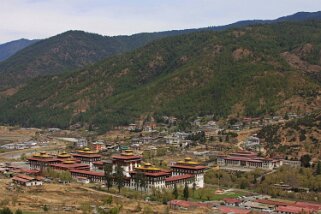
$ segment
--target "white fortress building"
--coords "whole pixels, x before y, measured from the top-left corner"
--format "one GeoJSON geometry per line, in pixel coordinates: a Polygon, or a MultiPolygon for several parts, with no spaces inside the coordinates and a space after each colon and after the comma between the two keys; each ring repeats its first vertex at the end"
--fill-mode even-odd
{"type": "MultiPolygon", "coordinates": [[[[197,188],[204,188],[204,172],[207,168],[207,167],[198,162],[192,161],[191,158],[186,158],[182,161],[178,161],[178,162],[170,166],[171,170],[167,169],[163,169],[156,167],[149,163],[142,163],[142,156],[134,155],[132,150],[127,150],[118,155],[112,156],[113,172],[115,172],[116,165],[120,164],[124,170],[124,175],[127,177],[126,182],[126,186],[133,189],[137,189],[137,185],[135,183],[136,177],[139,174],[145,178],[146,184],[146,189],[147,191],[153,188],[173,188],[175,184],[178,186],[188,184],[189,187],[193,187],[195,182],[197,188]]],[[[93,164],[102,169],[104,164],[102,161],[93,164]]]]}

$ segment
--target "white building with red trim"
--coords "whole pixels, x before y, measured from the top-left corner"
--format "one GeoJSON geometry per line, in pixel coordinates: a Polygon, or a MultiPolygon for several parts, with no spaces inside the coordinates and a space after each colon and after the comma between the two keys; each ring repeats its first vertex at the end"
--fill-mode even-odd
{"type": "Polygon", "coordinates": [[[188,157],[189,158],[185,158],[184,161],[179,161],[171,166],[172,171],[172,175],[175,176],[187,175],[191,175],[194,177],[195,181],[196,187],[201,188],[205,187],[204,186],[204,173],[207,168],[207,167],[198,162],[192,161],[192,159],[188,157]]]}
{"type": "Polygon", "coordinates": [[[280,160],[269,158],[258,157],[256,153],[252,152],[242,151],[239,152],[231,153],[228,155],[219,155],[217,158],[217,164],[222,167],[226,167],[247,168],[251,168],[253,169],[258,168],[268,170],[272,170],[272,169],[280,167],[282,164],[280,160]]]}
{"type": "Polygon", "coordinates": [[[130,177],[130,171],[133,171],[134,169],[135,168],[140,167],[142,159],[142,156],[134,155],[132,150],[125,150],[125,151],[120,154],[121,155],[116,155],[112,156],[113,172],[115,172],[116,166],[117,164],[121,165],[124,171],[124,173],[126,177],[130,177]]]}

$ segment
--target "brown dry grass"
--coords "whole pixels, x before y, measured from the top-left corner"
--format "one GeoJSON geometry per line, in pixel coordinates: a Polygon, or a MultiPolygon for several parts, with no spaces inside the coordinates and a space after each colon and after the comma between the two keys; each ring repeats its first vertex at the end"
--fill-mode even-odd
{"type": "MultiPolygon", "coordinates": [[[[114,196],[112,205],[105,205],[105,207],[114,207],[122,205],[121,213],[143,213],[144,207],[148,206],[156,213],[165,213],[166,209],[166,205],[158,204],[160,203],[141,201],[133,200],[105,192],[94,190],[85,185],[73,183],[69,185],[53,184],[46,184],[41,187],[24,187],[19,191],[10,191],[5,188],[10,183],[10,179],[0,179],[0,189],[1,193],[0,201],[6,199],[9,201],[8,207],[13,210],[20,209],[27,212],[36,213],[44,213],[42,206],[47,205],[50,211],[45,213],[83,213],[82,209],[83,205],[95,205],[99,206],[103,205],[103,201],[110,195],[114,196]],[[65,211],[63,207],[72,207],[73,211],[65,211]],[[138,204],[143,209],[139,212],[136,211],[138,204]]],[[[204,213],[205,210],[199,209],[201,210],[182,211],[176,210],[170,210],[170,213],[195,213],[197,214],[204,213]]]]}
{"type": "Polygon", "coordinates": [[[9,127],[4,126],[0,126],[0,144],[10,143],[15,142],[20,142],[29,140],[36,135],[36,132],[40,130],[38,129],[24,129],[9,127]]]}

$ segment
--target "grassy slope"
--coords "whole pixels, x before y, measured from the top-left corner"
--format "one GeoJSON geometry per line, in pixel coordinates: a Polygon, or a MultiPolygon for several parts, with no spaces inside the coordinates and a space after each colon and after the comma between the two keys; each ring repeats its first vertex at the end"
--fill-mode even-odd
{"type": "MultiPolygon", "coordinates": [[[[75,73],[51,77],[46,77],[33,81],[23,89],[0,105],[0,120],[4,122],[41,126],[59,126],[63,127],[75,122],[93,123],[103,129],[107,129],[114,125],[125,124],[144,113],[154,113],[172,115],[184,117],[213,113],[223,117],[235,112],[235,106],[240,106],[239,114],[256,115],[277,111],[285,100],[296,95],[305,98],[315,98],[320,88],[320,84],[301,71],[293,68],[285,61],[281,54],[287,51],[291,51],[307,43],[311,43],[316,47],[320,46],[321,30],[321,22],[308,22],[306,23],[286,23],[249,27],[243,29],[220,32],[199,32],[160,40],[152,43],[140,49],[117,57],[113,57],[75,73]]],[[[312,64],[321,63],[315,60],[319,51],[310,51],[306,56],[306,61],[312,64]]]]}

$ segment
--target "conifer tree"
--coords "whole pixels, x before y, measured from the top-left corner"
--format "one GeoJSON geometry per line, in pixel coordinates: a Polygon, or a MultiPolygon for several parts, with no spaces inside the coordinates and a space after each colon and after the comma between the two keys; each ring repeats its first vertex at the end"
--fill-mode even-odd
{"type": "Polygon", "coordinates": [[[120,164],[118,164],[116,165],[115,182],[116,184],[119,192],[119,194],[121,189],[124,185],[124,183],[125,177],[123,171],[124,171],[120,164]]]}
{"type": "Polygon", "coordinates": [[[175,199],[179,198],[178,197],[178,191],[177,186],[178,185],[174,184],[174,188],[172,193],[175,199]]]}
{"type": "Polygon", "coordinates": [[[104,174],[106,182],[106,186],[109,191],[110,187],[112,187],[113,183],[112,167],[112,165],[110,164],[106,164],[104,167],[104,174]]]}
{"type": "Polygon", "coordinates": [[[193,191],[193,195],[194,197],[194,193],[196,189],[196,183],[194,181],[192,189],[193,191]]]}
{"type": "Polygon", "coordinates": [[[188,185],[189,184],[185,183],[184,191],[183,192],[183,196],[185,200],[188,200],[189,196],[189,190],[188,185]]]}

